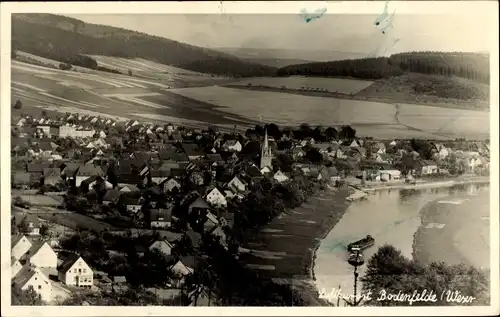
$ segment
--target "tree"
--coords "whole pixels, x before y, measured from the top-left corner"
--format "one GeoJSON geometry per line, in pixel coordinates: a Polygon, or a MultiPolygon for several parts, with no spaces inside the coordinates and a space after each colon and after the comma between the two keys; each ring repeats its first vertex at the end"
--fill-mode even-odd
{"type": "Polygon", "coordinates": [[[12,305],[33,306],[40,306],[45,304],[40,295],[34,290],[33,286],[29,286],[27,290],[23,290],[19,287],[15,285],[12,286],[11,297],[12,305]]]}
{"type": "Polygon", "coordinates": [[[412,305],[430,305],[435,306],[456,305],[455,301],[451,302],[445,297],[441,298],[442,292],[446,295],[448,290],[452,292],[458,291],[464,296],[472,296],[476,298],[470,305],[482,305],[489,303],[488,286],[488,280],[483,272],[471,266],[465,265],[447,265],[443,262],[426,265],[407,258],[402,255],[401,251],[389,245],[383,245],[368,261],[366,273],[361,279],[364,292],[371,292],[371,300],[366,304],[381,306],[395,306],[410,305],[409,301],[405,302],[381,299],[381,294],[398,294],[398,292],[405,294],[422,293],[425,289],[427,293],[432,291],[437,295],[435,301],[419,302],[412,305]]]}
{"type": "Polygon", "coordinates": [[[305,157],[311,162],[314,163],[318,163],[322,162],[323,158],[322,154],[317,150],[315,149],[309,149],[306,153],[305,157]]]}
{"type": "Polygon", "coordinates": [[[43,115],[41,116],[45,118],[46,116],[47,118],[47,114],[46,110],[42,110],[41,115],[43,115]]]}
{"type": "Polygon", "coordinates": [[[22,107],[22,102],[20,100],[16,100],[16,101],[13,107],[15,108],[13,109],[21,109],[22,107]]]}
{"type": "Polygon", "coordinates": [[[40,228],[40,235],[44,238],[48,238],[50,233],[49,231],[49,227],[45,224],[41,224],[43,225],[40,228]]]}
{"type": "Polygon", "coordinates": [[[328,127],[325,131],[325,133],[329,141],[330,140],[337,139],[338,137],[338,132],[335,128],[331,127],[328,127]]]}

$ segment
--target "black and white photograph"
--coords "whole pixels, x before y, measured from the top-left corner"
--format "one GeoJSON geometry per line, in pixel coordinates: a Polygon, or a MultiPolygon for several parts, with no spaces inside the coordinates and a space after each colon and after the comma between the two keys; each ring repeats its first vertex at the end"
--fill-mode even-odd
{"type": "MultiPolygon", "coordinates": [[[[499,314],[498,271],[498,2],[434,1],[212,2],[201,3],[93,2],[2,3],[1,173],[2,193],[2,315],[95,316],[115,311],[118,316],[165,314],[187,314],[202,306],[205,314],[236,315],[242,309],[310,307],[307,311],[286,310],[292,314],[379,314],[385,308],[399,307],[401,316],[430,307],[457,314],[482,315],[499,314]]],[[[419,314],[433,314],[437,311],[422,310],[419,314]]]]}

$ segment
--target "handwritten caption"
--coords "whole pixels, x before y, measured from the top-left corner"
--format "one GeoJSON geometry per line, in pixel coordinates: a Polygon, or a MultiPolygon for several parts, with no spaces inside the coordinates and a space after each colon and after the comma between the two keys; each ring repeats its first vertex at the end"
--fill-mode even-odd
{"type": "MultiPolygon", "coordinates": [[[[375,298],[374,294],[371,291],[356,295],[343,293],[341,289],[337,289],[333,288],[328,294],[324,288],[320,291],[319,296],[321,299],[325,299],[332,302],[339,299],[343,299],[347,301],[374,301],[372,300],[381,301],[407,302],[410,306],[418,302],[438,302],[438,295],[432,290],[429,291],[425,289],[419,292],[415,290],[413,293],[405,293],[400,291],[397,293],[392,293],[385,290],[380,290],[375,298]]],[[[447,303],[466,304],[471,304],[476,298],[472,296],[464,295],[459,291],[444,290],[440,295],[439,300],[449,302],[447,303]]]]}

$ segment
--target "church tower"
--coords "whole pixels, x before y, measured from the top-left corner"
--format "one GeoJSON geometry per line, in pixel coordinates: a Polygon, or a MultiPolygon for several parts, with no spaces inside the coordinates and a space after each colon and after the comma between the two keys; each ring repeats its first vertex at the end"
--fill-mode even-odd
{"type": "Polygon", "coordinates": [[[264,142],[261,149],[260,164],[260,169],[264,168],[265,167],[271,167],[272,165],[272,154],[268,142],[267,130],[265,130],[265,133],[264,142]]]}

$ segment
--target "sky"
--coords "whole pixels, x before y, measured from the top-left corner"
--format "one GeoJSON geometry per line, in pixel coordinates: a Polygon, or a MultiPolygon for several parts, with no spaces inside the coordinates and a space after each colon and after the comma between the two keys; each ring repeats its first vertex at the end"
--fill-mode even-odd
{"type": "Polygon", "coordinates": [[[330,50],[370,54],[377,50],[385,50],[388,46],[391,53],[428,50],[443,51],[488,51],[490,46],[488,39],[489,21],[478,15],[474,16],[433,14],[423,15],[394,14],[392,26],[385,35],[373,23],[377,15],[331,14],[327,13],[320,18],[306,24],[299,15],[287,14],[278,15],[272,14],[237,15],[199,14],[65,14],[89,23],[109,25],[138,31],[171,39],[198,46],[213,48],[221,47],[270,48],[310,50],[330,50]]]}

